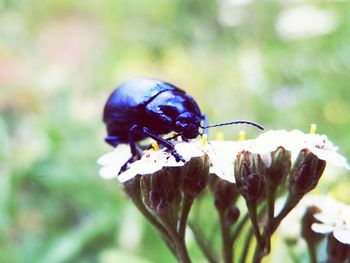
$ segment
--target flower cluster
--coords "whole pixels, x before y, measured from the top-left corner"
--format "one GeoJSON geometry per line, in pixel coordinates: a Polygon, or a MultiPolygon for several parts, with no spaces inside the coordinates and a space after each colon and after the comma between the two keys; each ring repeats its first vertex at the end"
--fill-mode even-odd
{"type": "MultiPolygon", "coordinates": [[[[326,136],[312,133],[306,134],[296,130],[291,131],[281,130],[271,130],[262,134],[255,139],[250,140],[232,141],[213,141],[204,143],[196,139],[186,142],[178,141],[174,141],[176,151],[188,162],[193,158],[202,156],[206,154],[210,157],[210,172],[225,180],[235,183],[235,178],[233,165],[238,154],[244,151],[253,154],[258,154],[267,168],[271,166],[272,158],[272,154],[279,156],[273,160],[281,158],[283,154],[278,154],[277,150],[291,152],[291,161],[296,161],[302,150],[307,151],[307,155],[311,153],[321,160],[338,167],[344,167],[350,170],[350,165],[346,162],[346,158],[337,152],[338,148],[329,141],[326,136]]],[[[102,156],[97,162],[102,166],[100,173],[101,177],[108,179],[116,178],[122,183],[130,179],[137,174],[143,175],[155,172],[165,167],[178,167],[185,164],[182,162],[177,162],[170,152],[165,148],[155,150],[154,148],[145,151],[141,159],[131,164],[128,170],[118,176],[121,166],[131,157],[129,146],[125,144],[120,144],[112,152],[102,156]]]]}
{"type": "MultiPolygon", "coordinates": [[[[336,147],[323,135],[316,134],[314,125],[309,134],[299,131],[274,130],[263,133],[253,140],[223,141],[207,141],[206,136],[188,141],[171,140],[174,147],[173,151],[164,148],[155,143],[151,148],[143,151],[143,155],[137,160],[130,154],[129,145],[120,144],[113,151],[101,157],[97,162],[102,166],[100,176],[107,179],[117,178],[138,208],[161,233],[169,247],[181,262],[190,262],[185,250],[184,236],[189,214],[192,204],[209,185],[214,198],[214,203],[219,215],[224,245],[224,262],[232,262],[232,247],[247,219],[251,220],[253,232],[258,242],[253,261],[260,262],[262,258],[270,252],[271,237],[283,220],[298,204],[305,195],[316,187],[327,163],[350,170],[346,158],[339,154],[336,147]],[[235,203],[240,196],[246,201],[247,215],[238,222],[242,212],[235,203]],[[276,198],[286,193],[285,201],[279,210],[275,212],[276,198]],[[176,161],[173,152],[177,152],[186,162],[176,161]],[[237,225],[234,235],[230,234],[235,223],[237,225]]],[[[311,233],[333,233],[336,240],[346,244],[350,242],[349,214],[348,209],[333,210],[330,216],[324,209],[308,209],[308,214],[304,218],[305,224],[303,238],[311,240],[319,240],[319,235],[311,233]]],[[[204,254],[210,257],[209,252],[205,250],[204,254]]]]}

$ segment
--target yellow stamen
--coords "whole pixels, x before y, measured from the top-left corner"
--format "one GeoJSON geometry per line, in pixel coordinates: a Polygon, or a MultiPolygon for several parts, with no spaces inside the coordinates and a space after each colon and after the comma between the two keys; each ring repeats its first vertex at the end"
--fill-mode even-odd
{"type": "Polygon", "coordinates": [[[316,134],[317,126],[316,124],[312,124],[310,125],[310,129],[309,133],[312,134],[316,134]]]}
{"type": "Polygon", "coordinates": [[[220,131],[221,132],[217,132],[216,135],[216,140],[222,141],[223,139],[224,141],[224,133],[220,131]]]}
{"type": "Polygon", "coordinates": [[[244,141],[246,139],[246,135],[245,131],[240,131],[239,134],[239,141],[244,141]]]}
{"type": "Polygon", "coordinates": [[[206,146],[207,144],[207,134],[203,134],[202,137],[202,146],[206,146]]]}
{"type": "Polygon", "coordinates": [[[153,150],[158,151],[160,150],[158,143],[155,141],[152,143],[152,146],[153,150]]]}

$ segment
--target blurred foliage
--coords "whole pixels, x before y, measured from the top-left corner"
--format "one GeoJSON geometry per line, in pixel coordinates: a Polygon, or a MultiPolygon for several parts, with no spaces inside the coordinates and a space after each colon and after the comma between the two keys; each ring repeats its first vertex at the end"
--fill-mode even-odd
{"type": "MultiPolygon", "coordinates": [[[[86,1],[60,0],[37,1],[23,0],[0,0],[0,231],[0,262],[127,262],[176,262],[158,236],[130,204],[115,181],[104,181],[98,177],[97,158],[110,149],[102,141],[105,131],[101,118],[104,102],[115,85],[135,76],[153,76],[178,85],[193,95],[212,123],[242,118],[256,121],[271,129],[296,129],[307,130],[310,123],[317,123],[319,132],[327,134],[345,156],[350,157],[350,88],[350,46],[348,33],[350,29],[349,6],[347,1],[297,1],[175,0],[171,1],[159,0],[90,0],[86,1]],[[328,12],[328,18],[321,18],[329,24],[321,24],[321,29],[330,29],[317,34],[313,31],[294,37],[283,31],[283,19],[289,10],[305,6],[328,12]]],[[[342,170],[330,169],[321,181],[319,192],[335,196],[338,200],[350,203],[350,196],[346,194],[350,185],[349,174],[342,170]]],[[[225,139],[235,139],[239,130],[246,127],[224,127],[225,139]]],[[[299,30],[308,25],[310,21],[300,21],[297,16],[290,26],[299,25],[299,30]]],[[[201,262],[201,254],[193,247],[194,262],[201,262]]],[[[290,258],[286,255],[269,257],[271,261],[280,262],[281,257],[290,258]]],[[[258,131],[247,127],[248,136],[256,136],[258,131]]]]}

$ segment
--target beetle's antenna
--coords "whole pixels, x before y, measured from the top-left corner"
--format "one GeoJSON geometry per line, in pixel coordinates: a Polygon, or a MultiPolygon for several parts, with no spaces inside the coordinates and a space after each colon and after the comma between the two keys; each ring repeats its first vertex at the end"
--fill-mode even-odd
{"type": "Polygon", "coordinates": [[[237,124],[246,124],[251,125],[261,130],[264,130],[264,127],[254,122],[245,120],[238,120],[234,121],[222,123],[211,125],[205,126],[201,126],[201,128],[206,129],[210,128],[223,126],[237,124]]]}

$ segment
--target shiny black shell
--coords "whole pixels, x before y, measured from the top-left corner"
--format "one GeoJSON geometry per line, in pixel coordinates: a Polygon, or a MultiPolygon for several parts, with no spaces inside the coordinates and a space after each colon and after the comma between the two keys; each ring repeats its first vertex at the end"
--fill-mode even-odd
{"type": "MultiPolygon", "coordinates": [[[[198,136],[198,130],[202,116],[199,108],[195,100],[184,91],[177,87],[169,83],[154,79],[146,78],[137,78],[128,81],[117,87],[107,100],[103,113],[103,120],[107,127],[108,136],[112,136],[116,138],[119,143],[124,143],[129,142],[129,130],[135,125],[148,128],[153,133],[159,135],[165,134],[173,131],[181,133],[181,129],[175,123],[180,114],[187,112],[191,112],[190,122],[196,127],[198,136]]],[[[141,140],[145,137],[142,133],[134,134],[135,141],[141,140]]]]}

